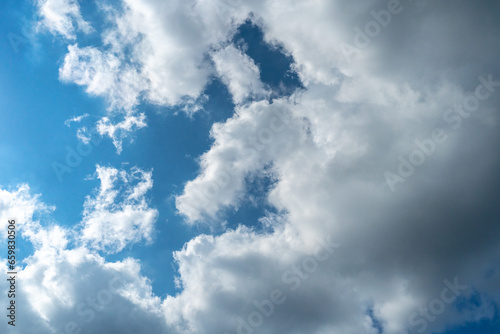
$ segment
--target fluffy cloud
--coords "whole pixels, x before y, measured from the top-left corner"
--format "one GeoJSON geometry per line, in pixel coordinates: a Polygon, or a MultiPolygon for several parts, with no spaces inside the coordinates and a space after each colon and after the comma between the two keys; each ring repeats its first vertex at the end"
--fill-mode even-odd
{"type": "Polygon", "coordinates": [[[292,119],[289,111],[292,102],[287,99],[277,99],[271,104],[265,100],[238,107],[234,116],[224,123],[214,124],[211,134],[215,141],[211,149],[201,157],[201,173],[196,179],[188,182],[185,187],[184,193],[176,198],[177,207],[181,214],[185,215],[189,221],[193,221],[216,216],[217,211],[224,207],[237,207],[245,188],[245,179],[253,172],[259,171],[280,157],[288,156],[292,151],[294,146],[306,139],[301,130],[305,125],[298,119],[292,119]]]}
{"type": "Polygon", "coordinates": [[[89,94],[106,97],[111,109],[121,109],[130,110],[130,107],[136,105],[140,94],[146,82],[135,67],[131,66],[122,66],[120,57],[111,53],[106,53],[91,47],[80,48],[77,44],[68,46],[68,52],[65,57],[63,66],[59,70],[60,79],[64,81],[70,81],[80,85],[86,86],[86,90],[89,94]]]}
{"type": "Polygon", "coordinates": [[[323,330],[333,332],[357,333],[361,332],[376,333],[374,329],[370,329],[372,321],[366,314],[366,310],[358,305],[363,297],[345,288],[350,285],[348,280],[330,275],[338,245],[331,242],[328,238],[311,247],[299,241],[291,230],[284,230],[267,235],[260,235],[244,228],[233,231],[229,231],[219,237],[201,236],[189,242],[182,251],[176,252],[176,258],[179,263],[179,271],[184,289],[182,294],[175,298],[167,298],[164,303],[165,316],[171,326],[177,326],[179,331],[190,333],[209,333],[218,332],[243,333],[257,331],[264,333],[273,333],[279,330],[306,332],[316,332],[318,328],[313,323],[320,322],[323,330]],[[338,290],[339,294],[332,294],[332,290],[338,290]],[[180,329],[178,323],[187,325],[180,329]]]}
{"type": "MultiPolygon", "coordinates": [[[[142,328],[161,333],[163,321],[156,311],[159,307],[159,300],[152,295],[151,287],[147,279],[140,275],[140,266],[138,261],[133,259],[110,263],[95,254],[89,253],[87,249],[52,249],[42,248],[26,260],[26,267],[19,275],[19,281],[23,281],[18,302],[24,308],[18,314],[25,314],[26,318],[18,321],[17,327],[22,332],[27,332],[38,324],[40,333],[67,333],[75,330],[94,332],[102,330],[113,332],[131,333],[142,328]],[[26,298],[26,296],[36,296],[36,298],[26,298]],[[29,322],[28,315],[32,318],[29,322]]],[[[58,235],[47,235],[57,237],[58,235]]]]}
{"type": "MultiPolygon", "coordinates": [[[[251,96],[256,100],[237,106],[234,116],[212,127],[213,146],[200,157],[200,172],[176,199],[177,210],[191,222],[216,221],[223,216],[224,208],[238,206],[246,193],[246,180],[269,170],[276,180],[266,199],[284,215],[262,219],[263,233],[241,227],[218,236],[199,236],[175,253],[182,292],[160,301],[151,295],[145,278],[125,268],[138,268],[134,261],[114,264],[133,279],[135,288],[123,299],[125,307],[143,310],[157,324],[160,318],[173,333],[246,332],[257,326],[259,332],[366,333],[406,333],[418,330],[437,331],[463,323],[492,317],[500,301],[498,290],[499,254],[498,170],[500,166],[497,125],[500,102],[500,76],[496,54],[500,43],[491,32],[498,31],[497,6],[489,1],[479,4],[469,1],[372,1],[361,4],[350,1],[261,1],[249,3],[200,1],[170,2],[168,8],[155,1],[126,1],[122,12],[110,10],[113,27],[104,33],[104,48],[71,46],[61,72],[61,78],[87,87],[90,93],[103,96],[129,116],[141,97],[154,104],[173,105],[197,99],[211,74],[219,75],[238,103],[251,96]],[[263,100],[256,65],[236,47],[226,45],[238,25],[249,17],[259,24],[268,43],[282,46],[292,59],[305,88],[286,98],[263,100]],[[322,262],[315,257],[318,244],[328,236],[342,245],[322,262]],[[274,303],[272,316],[268,302],[276,288],[285,294],[287,301],[274,303]],[[468,307],[443,301],[452,297],[468,307]],[[214,67],[207,59],[210,53],[214,67]]],[[[100,193],[87,201],[89,218],[93,212],[107,212],[118,195],[113,185],[121,172],[102,169],[100,193]]],[[[136,242],[112,226],[107,232],[124,237],[108,245],[104,236],[88,232],[95,248],[119,250],[122,242],[136,242]]],[[[142,172],[139,183],[123,197],[143,212],[143,194],[151,186],[142,172]]],[[[57,296],[44,296],[49,304],[71,305],[71,292],[57,296]]],[[[93,253],[90,264],[104,260],[93,253]]],[[[140,121],[119,127],[128,131],[140,121]]],[[[117,208],[118,216],[125,212],[126,204],[117,208]]],[[[127,227],[142,230],[133,223],[127,227]]]]}
{"type": "Polygon", "coordinates": [[[49,30],[51,33],[60,35],[67,39],[75,39],[77,30],[85,33],[89,33],[93,31],[92,27],[88,22],[84,20],[80,12],[80,6],[76,0],[37,0],[36,2],[40,17],[39,27],[42,27],[49,30]]]}
{"type": "Polygon", "coordinates": [[[93,248],[99,250],[103,250],[109,253],[115,253],[120,251],[126,246],[143,240],[151,242],[153,230],[158,213],[156,209],[149,208],[145,195],[153,187],[152,172],[145,172],[136,168],[132,169],[130,174],[125,171],[107,167],[97,166],[96,173],[101,182],[101,186],[95,196],[88,196],[84,204],[81,240],[93,248]]]}
{"type": "MultiPolygon", "coordinates": [[[[195,103],[199,99],[208,80],[215,71],[207,55],[212,49],[228,39],[246,17],[246,10],[238,10],[233,6],[223,6],[206,1],[177,1],[166,3],[162,1],[124,1],[121,9],[114,9],[108,6],[101,6],[111,27],[102,33],[103,47],[91,46],[80,48],[77,43],[68,47],[68,52],[60,69],[60,80],[83,86],[89,94],[104,97],[108,102],[113,117],[102,120],[111,127],[120,127],[123,123],[115,113],[122,113],[126,119],[125,123],[135,122],[131,117],[139,117],[133,112],[141,99],[154,104],[168,106],[195,103]],[[221,11],[227,11],[231,9],[231,15],[221,15],[221,11]]],[[[230,49],[213,55],[224,78],[227,78],[229,68],[221,66],[222,57],[242,57],[230,49]]],[[[242,99],[242,81],[232,77],[230,87],[235,90],[236,100],[242,99]]],[[[111,132],[100,129],[101,133],[111,136],[119,152],[121,148],[122,136],[115,137],[111,132]]],[[[255,76],[256,66],[246,59],[247,65],[242,67],[243,72],[255,76]]],[[[254,94],[260,94],[262,90],[258,80],[254,80],[254,94]]],[[[233,67],[240,64],[233,61],[233,67]]]]}
{"type": "MultiPolygon", "coordinates": [[[[351,301],[364,311],[350,313],[360,325],[370,309],[387,334],[419,330],[437,330],[469,320],[492,317],[494,303],[498,303],[498,294],[490,289],[498,280],[487,274],[498,262],[498,211],[495,205],[497,179],[494,171],[499,169],[500,158],[493,147],[499,140],[495,125],[499,119],[495,113],[500,105],[498,77],[488,77],[488,73],[497,73],[497,65],[492,58],[490,41],[473,39],[477,35],[484,36],[499,26],[488,14],[484,20],[484,9],[463,1],[448,14],[462,17],[467,10],[474,13],[465,24],[475,32],[464,36],[468,42],[441,49],[450,40],[460,40],[463,34],[448,21],[439,21],[439,33],[434,32],[431,39],[425,39],[429,31],[420,22],[434,22],[444,8],[437,4],[415,4],[401,2],[387,27],[379,25],[381,31],[370,38],[369,46],[356,47],[356,32],[377,20],[370,11],[388,10],[388,2],[376,1],[369,4],[319,1],[313,6],[303,0],[288,4],[277,1],[255,3],[254,14],[262,19],[264,33],[268,42],[281,44],[294,58],[296,68],[306,88],[285,101],[290,120],[301,120],[293,128],[293,136],[287,131],[276,133],[256,158],[245,150],[245,138],[257,138],[272,122],[259,123],[259,115],[239,107],[233,118],[213,126],[214,146],[201,157],[201,175],[186,184],[183,194],[177,198],[177,208],[190,219],[203,221],[206,215],[214,217],[227,206],[237,206],[244,193],[244,178],[261,172],[270,165],[278,180],[268,195],[269,204],[287,212],[287,224],[298,231],[299,239],[314,240],[328,233],[343,242],[337,262],[326,271],[334,281],[324,292],[320,304],[335,300],[344,290],[352,293],[351,301]],[[455,277],[467,288],[460,297],[466,300],[477,292],[482,296],[480,305],[460,312],[450,305],[433,321],[424,320],[422,308],[430,305],[455,277]],[[385,172],[397,173],[406,169],[396,183],[388,181],[385,172]],[[341,48],[348,43],[356,50],[351,59],[341,48]],[[418,47],[426,49],[422,57],[411,56],[418,47]],[[404,159],[416,162],[415,166],[399,167],[404,159]],[[474,52],[467,58],[462,57],[472,45],[474,52]],[[481,100],[475,97],[479,91],[489,96],[481,100]],[[436,61],[437,47],[440,51],[439,56],[450,61],[436,61]],[[335,277],[335,273],[345,273],[346,280],[335,277]],[[246,167],[235,171],[231,167],[240,164],[246,167]]],[[[363,329],[350,325],[341,328],[324,321],[308,332],[370,332],[374,323],[363,329]]],[[[260,330],[272,332],[273,317],[260,330]]],[[[269,254],[256,262],[278,258],[269,254]]],[[[263,291],[273,286],[261,282],[263,291]]],[[[208,305],[218,304],[215,297],[208,305]]]]}
{"type": "Polygon", "coordinates": [[[223,81],[228,87],[233,97],[234,104],[239,104],[249,98],[260,100],[265,94],[265,90],[261,81],[260,80],[260,71],[251,58],[247,56],[233,46],[231,45],[215,52],[212,56],[216,70],[223,81]]]}
{"type": "Polygon", "coordinates": [[[30,193],[30,187],[26,184],[22,184],[17,187],[17,189],[13,190],[0,189],[0,231],[3,241],[7,236],[7,231],[8,221],[13,219],[16,220],[16,225],[21,231],[25,230],[30,230],[30,224],[32,220],[32,217],[35,212],[42,213],[48,213],[54,209],[54,207],[47,206],[39,201],[39,196],[32,196],[30,193]]]}
{"type": "Polygon", "coordinates": [[[142,113],[137,115],[131,114],[125,115],[123,119],[119,122],[115,121],[115,123],[107,117],[103,117],[97,124],[97,130],[100,135],[107,135],[112,139],[115,146],[118,154],[121,153],[123,140],[129,136],[134,131],[138,129],[143,128],[147,126],[146,121],[146,116],[142,113]]]}
{"type": "MultiPolygon", "coordinates": [[[[129,258],[115,262],[108,262],[93,249],[121,250],[126,243],[133,243],[150,236],[152,227],[157,214],[155,210],[147,208],[144,195],[152,186],[151,174],[137,169],[129,173],[111,168],[98,167],[97,173],[102,183],[95,197],[87,198],[82,224],[85,228],[81,232],[79,227],[65,228],[53,222],[49,214],[52,209],[40,201],[39,197],[31,194],[28,187],[24,185],[13,191],[1,190],[0,216],[3,224],[9,218],[17,218],[17,242],[29,242],[33,245],[34,253],[24,258],[17,256],[18,266],[16,304],[17,320],[15,329],[17,333],[35,332],[40,333],[68,333],[76,330],[95,332],[105,330],[109,332],[131,333],[146,329],[158,333],[166,332],[165,322],[159,312],[161,300],[153,295],[150,281],[140,273],[141,269],[139,260],[129,258]],[[90,239],[86,229],[93,229],[97,224],[102,230],[100,235],[97,230],[90,239]],[[123,183],[121,190],[116,186],[119,182],[123,183]]],[[[2,279],[0,286],[6,292],[9,283],[2,279]]],[[[2,259],[1,271],[7,272],[6,259],[2,259]]],[[[10,331],[6,322],[1,322],[2,331],[10,331]]],[[[6,295],[2,295],[1,300],[3,304],[7,303],[6,295]]]]}

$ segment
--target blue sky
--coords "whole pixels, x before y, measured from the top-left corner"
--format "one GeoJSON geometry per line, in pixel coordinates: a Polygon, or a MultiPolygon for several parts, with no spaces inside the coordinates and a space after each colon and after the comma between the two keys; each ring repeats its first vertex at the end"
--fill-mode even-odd
{"type": "Polygon", "coordinates": [[[384,1],[356,4],[345,1],[263,1],[248,5],[239,1],[106,1],[40,0],[26,3],[4,2],[0,4],[0,155],[0,227],[12,216],[20,222],[18,244],[20,290],[17,327],[1,324],[10,333],[64,333],[73,319],[81,332],[125,333],[140,330],[162,333],[237,333],[252,330],[263,333],[441,333],[445,334],[498,333],[500,326],[498,171],[500,159],[497,152],[500,67],[497,58],[500,40],[492,31],[499,28],[496,18],[500,10],[496,2],[444,1],[432,4],[384,1]],[[77,308],[104,290],[112,277],[120,277],[125,287],[112,293],[112,303],[102,302],[92,318],[83,319],[77,308]],[[287,302],[273,304],[270,316],[257,307],[277,289],[285,292],[287,302]],[[452,303],[443,302],[443,290],[456,278],[466,286],[452,303]],[[329,237],[341,246],[323,262],[315,254],[329,237]],[[290,266],[298,264],[309,274],[295,277],[301,288],[289,290],[290,266]],[[67,155],[80,149],[91,150],[68,167],[67,155]],[[430,320],[421,315],[433,304],[444,308],[430,320]],[[434,132],[439,126],[446,138],[440,142],[434,132]],[[307,272],[306,258],[317,265],[307,272]],[[251,319],[261,311],[262,324],[251,319]]]}

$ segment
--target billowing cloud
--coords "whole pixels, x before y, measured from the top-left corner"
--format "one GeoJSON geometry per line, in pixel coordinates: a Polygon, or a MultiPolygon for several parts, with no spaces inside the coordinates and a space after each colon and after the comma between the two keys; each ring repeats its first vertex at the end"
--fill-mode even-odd
{"type": "MultiPolygon", "coordinates": [[[[201,157],[200,176],[186,184],[184,191],[177,199],[177,209],[191,220],[205,221],[204,216],[216,217],[226,206],[237,206],[244,193],[244,177],[260,173],[270,166],[277,179],[268,196],[269,204],[287,212],[287,225],[293,226],[304,240],[313,240],[330,233],[343,244],[334,268],[326,269],[329,275],[349,272],[347,281],[335,277],[321,302],[335,300],[341,291],[352,291],[351,299],[362,311],[350,313],[360,325],[369,312],[385,333],[442,330],[447,326],[461,324],[468,320],[492,317],[499,295],[490,288],[499,281],[487,272],[496,271],[499,231],[495,195],[499,157],[493,147],[499,140],[495,125],[498,120],[500,78],[490,50],[499,48],[473,36],[484,36],[498,27],[489,14],[484,21],[484,9],[463,1],[449,15],[462,16],[466,8],[474,14],[467,21],[474,33],[465,35],[467,41],[442,50],[447,41],[460,40],[462,35],[449,21],[439,21],[439,32],[427,40],[428,26],[419,22],[433,22],[443,9],[441,5],[378,1],[362,5],[343,2],[319,2],[312,6],[305,1],[286,4],[274,0],[255,4],[254,14],[263,20],[263,32],[268,42],[281,44],[294,58],[296,68],[306,88],[289,99],[286,109],[290,120],[299,120],[291,137],[289,131],[274,132],[269,144],[257,141],[263,148],[257,161],[245,149],[244,138],[258,138],[271,124],[270,120],[260,124],[258,114],[248,114],[240,107],[231,119],[213,126],[214,146],[201,157]],[[476,298],[481,295],[479,305],[459,312],[450,300],[476,298]],[[425,48],[423,59],[410,56],[418,47],[425,48]],[[472,44],[475,53],[467,59],[461,59],[472,44]],[[437,63],[435,48],[443,51],[438,56],[450,61],[437,63]],[[230,166],[246,166],[236,174],[230,166]],[[342,290],[334,286],[344,282],[342,290]],[[267,155],[269,147],[276,147],[267,155]]],[[[328,327],[328,321],[323,321],[317,328],[308,328],[308,332],[368,332],[376,327],[375,322],[362,330],[352,325],[345,327],[328,327]]],[[[274,317],[259,330],[272,332],[274,317]]]]}
{"type": "Polygon", "coordinates": [[[233,46],[230,45],[214,53],[212,56],[217,71],[222,80],[229,88],[235,104],[239,104],[249,98],[260,99],[267,94],[260,79],[260,71],[251,58],[247,56],[233,46]]]}
{"type": "Polygon", "coordinates": [[[69,40],[76,38],[76,32],[81,31],[88,34],[94,30],[89,23],[84,20],[80,12],[80,6],[76,0],[37,0],[36,4],[38,8],[38,12],[40,17],[39,27],[42,27],[54,34],[58,34],[69,40]]]}
{"type": "MultiPolygon", "coordinates": [[[[15,328],[4,322],[0,325],[3,332],[10,332],[12,327],[16,333],[66,333],[74,331],[102,331],[128,333],[145,329],[159,333],[165,332],[164,321],[159,311],[161,300],[153,295],[150,281],[140,273],[141,265],[139,260],[130,258],[115,262],[109,262],[94,251],[102,249],[116,251],[143,238],[149,238],[157,212],[147,207],[144,196],[152,185],[151,174],[135,168],[129,173],[111,168],[98,167],[97,173],[102,183],[96,196],[86,199],[83,223],[84,229],[80,232],[80,227],[66,228],[54,222],[50,217],[50,210],[55,209],[46,205],[24,185],[13,191],[1,190],[0,218],[7,224],[7,218],[16,219],[17,243],[30,242],[35,252],[28,256],[17,256],[16,301],[17,320],[15,328]],[[94,231],[92,241],[88,236],[87,229],[93,229],[98,224],[101,231],[94,231]],[[122,189],[116,187],[121,181],[122,189]]],[[[11,283],[3,279],[0,286],[6,292],[11,283]]],[[[2,258],[1,271],[7,272],[6,259],[2,258]]],[[[2,294],[1,301],[7,306],[6,294],[2,294]]],[[[2,238],[1,245],[6,247],[6,238],[2,238]]]]}
{"type": "Polygon", "coordinates": [[[65,57],[63,66],[59,70],[60,79],[64,81],[70,81],[80,85],[86,86],[86,90],[89,94],[93,95],[106,97],[111,109],[125,110],[130,112],[130,107],[136,105],[140,94],[146,82],[135,67],[131,66],[122,67],[121,62],[118,56],[111,53],[104,53],[97,49],[90,47],[80,48],[77,44],[68,46],[68,52],[65,57]]]}
{"type": "Polygon", "coordinates": [[[2,240],[6,240],[7,234],[8,220],[16,220],[16,227],[22,231],[25,229],[30,230],[29,225],[35,212],[42,213],[50,213],[55,207],[47,206],[39,201],[39,196],[32,196],[30,193],[30,188],[27,184],[23,184],[14,189],[10,190],[0,189],[0,224],[2,240]]]}
{"type": "MultiPolygon", "coordinates": [[[[211,75],[220,75],[238,105],[233,116],[212,126],[213,146],[200,157],[200,172],[176,198],[177,210],[190,222],[223,222],[225,207],[237,208],[247,193],[246,181],[267,171],[276,179],[265,198],[281,215],[263,217],[255,228],[240,227],[217,236],[200,235],[174,254],[179,268],[180,294],[160,299],[153,295],[136,259],[111,264],[88,248],[68,250],[65,242],[45,247],[58,256],[68,276],[62,281],[64,293],[52,297],[43,286],[31,288],[42,297],[33,308],[48,327],[70,314],[62,312],[77,304],[69,275],[79,275],[85,265],[107,277],[118,272],[134,287],[119,294],[122,308],[113,314],[103,313],[103,328],[123,332],[137,328],[136,318],[127,318],[126,327],[108,320],[135,310],[153,326],[174,333],[274,333],[279,331],[317,333],[404,333],[442,331],[450,327],[493,317],[499,304],[499,195],[498,112],[500,105],[499,39],[491,32],[498,31],[498,7],[494,2],[450,1],[371,1],[360,4],[350,1],[293,1],[263,0],[250,3],[199,1],[174,1],[163,7],[159,1],[125,1],[121,11],[109,10],[112,27],[103,33],[104,47],[71,45],[60,72],[61,78],[86,87],[89,93],[105,97],[123,116],[139,117],[116,128],[127,132],[145,123],[135,110],[140,100],[166,106],[189,104],[198,99],[211,75]],[[281,46],[294,60],[293,66],[305,87],[292,95],[269,101],[264,99],[256,65],[239,48],[228,44],[238,25],[248,18],[260,25],[267,43],[281,46]]],[[[120,170],[100,169],[100,192],[86,201],[86,228],[106,223],[106,233],[86,233],[90,248],[119,251],[123,244],[139,241],[119,231],[121,227],[144,232],[140,240],[148,240],[148,233],[136,224],[110,225],[101,217],[120,217],[129,212],[140,213],[150,223],[155,212],[144,203],[144,193],[152,186],[147,172],[129,175],[138,184],[123,192],[124,202],[115,208],[120,170]]],[[[115,124],[102,120],[101,132],[114,136],[115,124]]],[[[47,230],[64,240],[66,232],[59,227],[47,230]]],[[[40,263],[29,277],[49,270],[40,263]]],[[[35,253],[28,263],[39,263],[35,253]]]]}
{"type": "MultiPolygon", "coordinates": [[[[107,129],[122,128],[124,123],[135,123],[139,129],[142,122],[135,121],[139,116],[134,111],[141,100],[164,106],[172,106],[195,103],[199,100],[209,78],[215,72],[208,56],[211,49],[226,41],[246,17],[244,11],[236,16],[219,15],[225,7],[215,6],[208,2],[178,1],[167,3],[160,1],[139,2],[135,1],[124,1],[121,10],[105,7],[110,27],[102,33],[103,46],[87,46],[82,48],[77,44],[69,45],[68,52],[60,69],[60,80],[83,86],[89,94],[104,97],[108,102],[111,115],[101,122],[108,124],[107,129]],[[125,122],[119,119],[125,117],[125,122]]],[[[122,137],[128,135],[126,130],[122,136],[115,136],[114,131],[102,129],[101,125],[101,134],[110,135],[117,149],[121,150],[122,137]]],[[[256,67],[247,59],[248,69],[240,68],[245,71],[249,71],[255,76],[256,67]]],[[[263,92],[258,80],[254,80],[255,95],[263,92]]],[[[243,82],[233,80],[231,85],[234,89],[243,82]]],[[[226,71],[220,75],[226,77],[228,72],[222,68],[219,61],[219,70],[226,71]]],[[[241,89],[236,92],[236,100],[241,99],[241,89]]],[[[214,56],[216,60],[225,55],[219,52],[214,56]]],[[[224,53],[233,58],[239,54],[228,54],[232,49],[224,53]]],[[[236,67],[239,63],[232,62],[236,67]]]]}
{"type": "Polygon", "coordinates": [[[81,240],[93,248],[111,253],[120,252],[125,246],[144,240],[151,243],[155,222],[158,215],[157,210],[149,207],[145,195],[153,187],[152,172],[145,172],[136,168],[132,169],[130,173],[110,167],[97,166],[96,174],[100,181],[101,185],[95,196],[88,196],[84,204],[81,240]]]}
{"type": "Polygon", "coordinates": [[[292,152],[294,146],[306,139],[301,130],[305,125],[300,120],[291,118],[290,106],[294,103],[285,98],[274,100],[272,104],[265,100],[238,107],[234,116],[224,123],[214,124],[211,134],[215,141],[211,149],[200,158],[202,171],[196,179],[188,182],[185,187],[184,193],[176,198],[177,207],[181,214],[185,215],[189,221],[194,221],[214,217],[222,207],[238,207],[238,202],[244,194],[245,186],[245,180],[251,173],[255,173],[272,164],[274,159],[287,156],[292,152]]]}

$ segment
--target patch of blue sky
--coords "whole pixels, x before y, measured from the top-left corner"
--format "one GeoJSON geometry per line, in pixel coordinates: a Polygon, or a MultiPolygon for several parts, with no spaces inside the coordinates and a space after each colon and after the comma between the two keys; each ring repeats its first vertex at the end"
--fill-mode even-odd
{"type": "Polygon", "coordinates": [[[495,316],[491,319],[484,319],[477,322],[471,322],[464,325],[441,332],[435,334],[496,334],[500,333],[500,316],[497,309],[495,316]]]}
{"type": "Polygon", "coordinates": [[[247,21],[237,29],[238,30],[233,39],[234,43],[241,46],[249,57],[252,58],[260,70],[260,77],[262,82],[272,88],[275,97],[287,96],[291,94],[298,88],[304,88],[297,74],[293,69],[292,65],[294,61],[292,56],[286,54],[280,45],[271,45],[265,42],[262,29],[250,21],[247,21]]]}

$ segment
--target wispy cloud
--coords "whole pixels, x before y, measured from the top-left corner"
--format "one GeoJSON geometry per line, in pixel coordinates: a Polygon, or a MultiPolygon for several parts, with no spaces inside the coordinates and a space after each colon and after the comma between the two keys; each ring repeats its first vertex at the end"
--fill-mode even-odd
{"type": "Polygon", "coordinates": [[[72,118],[65,120],[64,123],[66,126],[71,127],[71,123],[77,123],[81,122],[81,121],[89,116],[90,115],[86,113],[84,114],[79,116],[75,116],[72,118]]]}
{"type": "Polygon", "coordinates": [[[76,0],[37,0],[36,3],[40,20],[38,24],[38,28],[45,28],[53,34],[57,34],[69,40],[75,39],[77,30],[87,34],[92,32],[93,30],[89,22],[85,21],[82,16],[80,10],[80,6],[76,0]]]}

